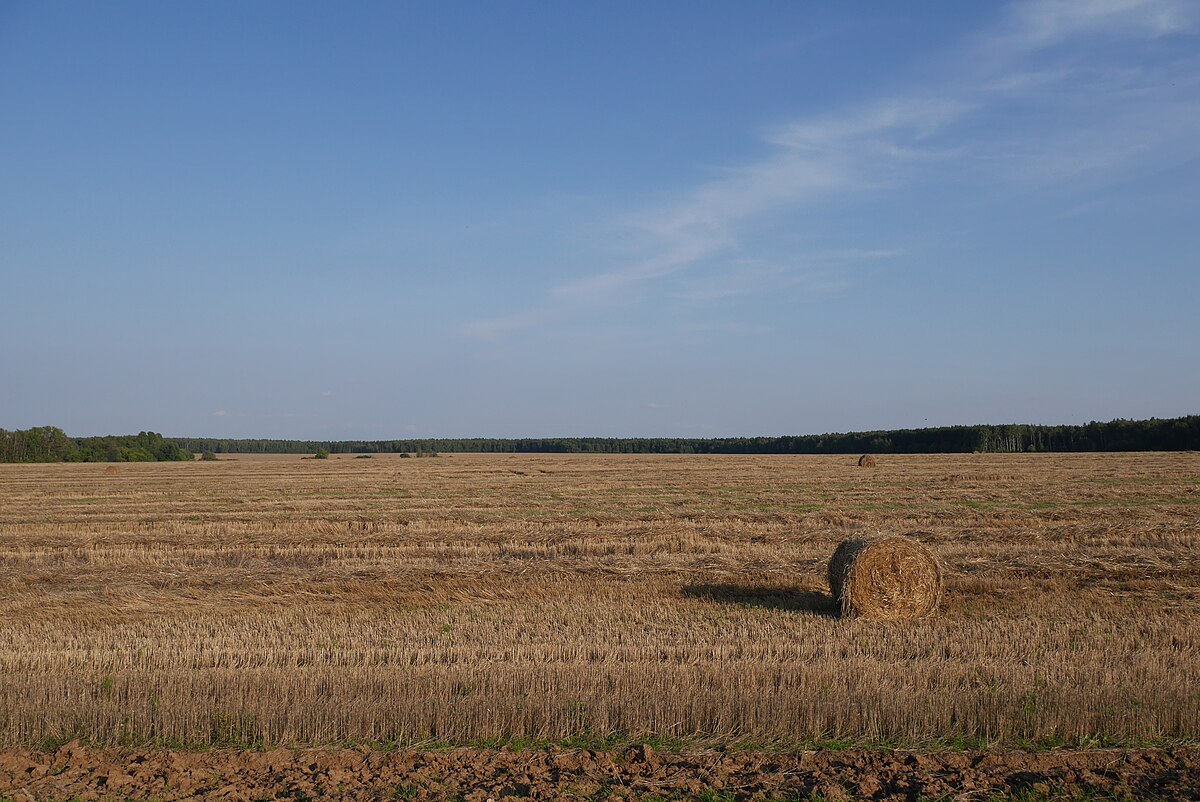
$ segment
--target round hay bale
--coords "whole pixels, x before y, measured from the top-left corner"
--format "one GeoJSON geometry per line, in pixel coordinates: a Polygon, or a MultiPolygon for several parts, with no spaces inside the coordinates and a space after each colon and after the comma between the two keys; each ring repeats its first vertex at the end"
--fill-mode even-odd
{"type": "Polygon", "coordinates": [[[117,467],[113,465],[110,465],[105,468],[104,474],[110,476],[117,475],[118,471],[117,467]]]}
{"type": "Polygon", "coordinates": [[[867,467],[872,468],[876,467],[876,458],[870,455],[862,455],[858,461],[858,467],[867,467]]]}
{"type": "Polygon", "coordinates": [[[901,620],[927,617],[936,610],[943,591],[943,579],[941,567],[932,552],[914,539],[904,536],[887,536],[878,538],[847,540],[840,544],[830,560],[828,571],[831,592],[843,615],[883,620],[901,620]]]}

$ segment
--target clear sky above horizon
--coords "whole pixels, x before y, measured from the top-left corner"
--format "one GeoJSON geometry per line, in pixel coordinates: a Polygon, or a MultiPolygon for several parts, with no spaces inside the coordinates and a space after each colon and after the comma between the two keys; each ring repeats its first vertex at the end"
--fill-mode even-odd
{"type": "Polygon", "coordinates": [[[697,436],[783,434],[992,422],[1066,423],[1200,413],[1200,4],[1187,0],[870,3],[50,3],[0,1],[0,428],[57,425],[76,435],[157,431],[170,435],[339,439],[439,436],[697,436]]]}

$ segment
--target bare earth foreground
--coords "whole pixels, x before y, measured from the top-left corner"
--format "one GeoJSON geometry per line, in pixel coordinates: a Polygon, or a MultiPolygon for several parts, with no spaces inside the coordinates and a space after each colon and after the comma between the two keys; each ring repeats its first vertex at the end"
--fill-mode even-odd
{"type": "Polygon", "coordinates": [[[16,798],[230,796],[455,797],[704,798],[972,798],[1030,790],[1039,799],[1080,788],[1120,798],[1200,798],[1200,545],[1200,454],[884,456],[875,469],[858,468],[853,457],[450,455],[435,459],[239,456],[214,463],[99,465],[0,465],[0,748],[0,794],[16,798]],[[941,615],[923,622],[885,624],[835,618],[825,584],[825,564],[840,539],[865,533],[915,531],[948,569],[941,615]],[[1073,750],[1012,752],[1059,745],[1073,750]]]}
{"type": "Polygon", "coordinates": [[[0,756],[0,784],[13,800],[114,798],[263,800],[268,799],[429,800],[460,799],[464,802],[509,799],[629,800],[700,799],[710,802],[735,799],[778,800],[915,800],[1049,799],[1106,798],[1146,800],[1200,798],[1200,752],[1148,750],[1021,753],[791,752],[774,754],[746,752],[695,752],[663,755],[646,746],[603,752],[550,748],[519,752],[462,748],[440,751],[310,750],[176,752],[131,750],[86,750],[72,744],[54,753],[10,753],[0,756]]]}

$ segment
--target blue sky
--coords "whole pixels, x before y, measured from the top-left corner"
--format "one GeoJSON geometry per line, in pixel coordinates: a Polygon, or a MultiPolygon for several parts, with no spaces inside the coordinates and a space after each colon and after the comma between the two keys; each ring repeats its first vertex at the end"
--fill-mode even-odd
{"type": "Polygon", "coordinates": [[[1058,423],[1200,412],[1200,6],[1189,0],[1035,0],[1012,3],[357,3],[0,3],[0,428],[53,424],[79,435],[155,430],[166,434],[344,439],[418,436],[757,435],[1008,421],[1058,423]]]}

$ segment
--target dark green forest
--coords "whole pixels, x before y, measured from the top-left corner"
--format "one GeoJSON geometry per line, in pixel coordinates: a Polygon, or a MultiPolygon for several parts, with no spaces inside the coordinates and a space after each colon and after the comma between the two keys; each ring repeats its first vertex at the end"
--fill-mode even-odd
{"type": "Polygon", "coordinates": [[[193,459],[193,453],[231,454],[236,453],[419,453],[455,452],[679,454],[793,454],[910,453],[1154,451],[1200,450],[1200,415],[1171,419],[1117,420],[1074,426],[1053,426],[1018,424],[964,426],[791,436],[719,438],[450,438],[367,441],[312,441],[265,439],[167,438],[154,432],[142,432],[136,435],[72,438],[54,426],[15,431],[0,430],[0,462],[33,462],[172,461],[193,459]]]}
{"type": "Polygon", "coordinates": [[[1200,415],[1173,419],[1118,420],[1075,426],[1051,426],[1016,424],[965,426],[796,436],[715,438],[453,438],[364,441],[313,441],[248,439],[172,438],[172,442],[190,451],[210,451],[216,453],[285,453],[310,454],[322,449],[331,453],[462,452],[585,453],[801,454],[1030,452],[1145,451],[1200,450],[1200,415]]]}
{"type": "Polygon", "coordinates": [[[193,455],[188,450],[156,433],[142,432],[136,435],[71,438],[57,427],[48,426],[15,431],[0,430],[0,462],[128,462],[193,460],[193,455]]]}

